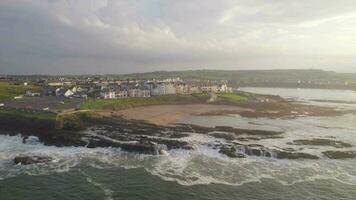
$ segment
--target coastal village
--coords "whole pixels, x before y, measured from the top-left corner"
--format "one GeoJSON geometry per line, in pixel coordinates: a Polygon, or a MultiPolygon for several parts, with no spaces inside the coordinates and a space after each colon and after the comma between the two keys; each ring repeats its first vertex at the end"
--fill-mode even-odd
{"type": "Polygon", "coordinates": [[[65,104],[65,102],[71,104],[71,108],[79,107],[79,103],[89,98],[94,99],[117,99],[140,98],[148,98],[156,96],[171,95],[188,95],[202,93],[231,93],[237,90],[229,86],[228,81],[214,81],[208,80],[204,81],[200,80],[183,80],[178,77],[163,79],[141,80],[128,80],[103,79],[79,78],[74,78],[43,79],[35,80],[10,80],[13,84],[21,86],[25,91],[24,93],[13,97],[13,100],[8,100],[5,102],[0,102],[0,107],[5,107],[20,108],[38,110],[56,110],[50,107],[58,107],[58,105],[52,106],[54,104],[65,104]],[[34,90],[31,86],[35,86],[38,90],[34,90]]]}
{"type": "MultiPolygon", "coordinates": [[[[158,80],[96,80],[98,81],[82,80],[71,81],[65,80],[41,80],[36,83],[43,89],[41,93],[35,92],[28,90],[26,93],[14,98],[20,98],[24,96],[53,96],[69,98],[83,98],[85,99],[89,97],[95,98],[110,99],[137,98],[147,98],[152,96],[169,95],[186,95],[198,93],[219,93],[217,92],[229,93],[233,92],[233,88],[228,86],[227,81],[184,81],[179,78],[168,78],[170,79],[158,80]]],[[[29,83],[25,82],[22,84],[26,85],[29,83]]]]}

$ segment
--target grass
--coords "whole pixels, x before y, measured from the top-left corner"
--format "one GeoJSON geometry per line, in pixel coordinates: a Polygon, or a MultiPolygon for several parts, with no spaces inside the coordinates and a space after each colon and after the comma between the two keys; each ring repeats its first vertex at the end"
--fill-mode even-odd
{"type": "Polygon", "coordinates": [[[26,86],[22,85],[15,85],[14,83],[10,82],[0,82],[0,100],[4,100],[12,98],[19,95],[24,94],[27,90],[34,92],[40,92],[41,88],[36,86],[30,85],[26,86]]]}
{"type": "MultiPolygon", "coordinates": [[[[206,103],[209,98],[210,98],[209,94],[201,93],[202,94],[184,95],[160,96],[156,96],[148,98],[139,98],[117,99],[91,99],[86,101],[82,103],[80,109],[83,110],[117,110],[149,105],[160,105],[181,104],[202,103],[206,103]]],[[[232,103],[242,103],[247,101],[252,95],[248,93],[219,93],[218,96],[219,97],[217,101],[222,101],[232,103]]]]}
{"type": "Polygon", "coordinates": [[[200,95],[170,96],[158,96],[147,98],[134,98],[122,99],[108,100],[104,99],[88,100],[81,104],[81,109],[86,110],[114,110],[130,108],[139,106],[152,105],[158,105],[177,104],[200,103],[205,103],[209,98],[209,94],[200,94],[200,95]]]}
{"type": "Polygon", "coordinates": [[[243,93],[239,94],[235,93],[221,93],[217,94],[218,97],[226,101],[233,103],[240,103],[248,101],[248,100],[250,96],[250,94],[248,93],[243,93]]]}
{"type": "Polygon", "coordinates": [[[51,112],[39,111],[31,111],[15,109],[0,109],[0,116],[8,117],[12,117],[20,119],[22,118],[38,120],[51,120],[55,121],[56,119],[56,114],[51,112]]]}

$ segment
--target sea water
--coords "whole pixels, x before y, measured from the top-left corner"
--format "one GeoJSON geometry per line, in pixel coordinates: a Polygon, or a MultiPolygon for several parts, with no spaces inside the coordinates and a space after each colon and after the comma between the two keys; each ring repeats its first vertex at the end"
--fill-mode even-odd
{"type": "MultiPolygon", "coordinates": [[[[183,139],[195,144],[195,150],[170,150],[168,155],[154,156],[128,153],[115,148],[100,148],[90,149],[82,147],[64,147],[60,148],[42,145],[35,137],[31,138],[31,142],[23,145],[21,136],[0,135],[0,200],[15,199],[145,199],[252,199],[260,200],[269,199],[356,199],[356,159],[334,160],[323,157],[321,152],[327,150],[338,150],[333,147],[327,146],[320,146],[313,148],[301,146],[299,151],[318,155],[322,159],[316,160],[280,160],[269,158],[249,156],[243,159],[231,159],[204,144],[212,143],[218,139],[197,133],[183,139]],[[13,165],[12,159],[19,154],[50,156],[54,158],[53,162],[45,164],[24,166],[18,165],[13,165]]],[[[287,148],[291,146],[287,143],[297,139],[330,138],[346,142],[354,146],[347,150],[356,150],[356,114],[347,114],[343,116],[329,117],[301,117],[293,119],[245,118],[238,115],[220,116],[191,116],[183,119],[182,123],[191,123],[204,126],[213,126],[222,125],[240,128],[283,131],[283,138],[266,139],[253,142],[271,148],[287,148]]],[[[323,102],[312,100],[333,100],[356,101],[356,92],[348,91],[297,89],[265,88],[242,88],[246,91],[277,95],[310,104],[324,105],[351,110],[356,109],[356,104],[333,103],[323,102]]]]}

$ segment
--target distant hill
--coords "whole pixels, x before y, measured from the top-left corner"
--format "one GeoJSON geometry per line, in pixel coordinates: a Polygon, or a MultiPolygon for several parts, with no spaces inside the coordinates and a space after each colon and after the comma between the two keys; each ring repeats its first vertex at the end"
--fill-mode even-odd
{"type": "MultiPolygon", "coordinates": [[[[219,80],[237,80],[241,81],[262,80],[269,80],[306,79],[331,79],[336,77],[338,73],[329,71],[317,70],[296,70],[290,69],[292,70],[198,70],[176,71],[159,71],[144,73],[139,73],[119,75],[119,77],[135,79],[148,79],[159,78],[180,77],[184,79],[196,79],[219,80]]],[[[356,73],[355,76],[356,79],[356,73]]]]}
{"type": "Polygon", "coordinates": [[[338,73],[332,71],[314,70],[308,70],[291,69],[287,70],[198,70],[176,71],[159,71],[144,73],[139,73],[119,75],[108,75],[109,77],[125,79],[162,79],[166,78],[179,77],[186,80],[191,80],[195,79],[204,80],[226,80],[233,84],[243,86],[290,87],[299,87],[322,88],[347,89],[356,89],[356,74],[338,73]]]}
{"type": "Polygon", "coordinates": [[[224,80],[229,81],[230,85],[241,86],[275,87],[284,87],[317,88],[340,89],[351,89],[356,90],[356,74],[350,73],[339,73],[331,71],[317,70],[312,69],[308,70],[294,69],[281,70],[197,70],[175,71],[159,71],[143,73],[121,74],[97,75],[83,75],[79,76],[75,75],[67,76],[50,76],[42,75],[20,76],[7,76],[7,78],[18,80],[58,79],[64,77],[71,79],[85,79],[89,77],[96,79],[108,78],[121,79],[164,79],[168,78],[179,77],[185,80],[224,80]]]}

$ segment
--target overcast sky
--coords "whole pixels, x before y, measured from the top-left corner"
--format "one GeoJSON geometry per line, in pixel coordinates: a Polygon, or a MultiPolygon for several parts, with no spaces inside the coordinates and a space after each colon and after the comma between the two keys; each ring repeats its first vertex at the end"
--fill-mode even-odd
{"type": "Polygon", "coordinates": [[[0,0],[0,74],[94,74],[139,72],[159,70],[210,69],[234,69],[307,68],[333,70],[343,72],[356,72],[356,0],[350,0],[149,0],[0,0]]]}

